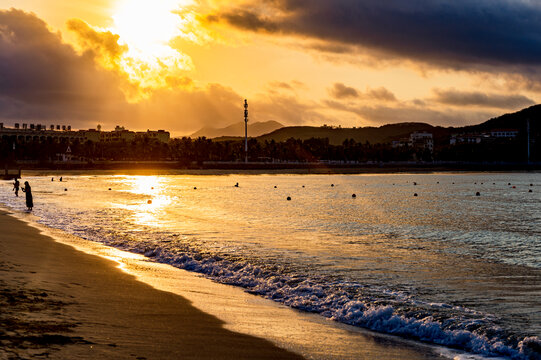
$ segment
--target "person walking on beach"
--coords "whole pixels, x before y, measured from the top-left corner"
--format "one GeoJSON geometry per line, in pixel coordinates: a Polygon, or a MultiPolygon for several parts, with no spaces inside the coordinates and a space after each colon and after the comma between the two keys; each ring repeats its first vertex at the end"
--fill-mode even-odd
{"type": "Polygon", "coordinates": [[[13,185],[14,186],[13,189],[15,192],[15,196],[18,197],[18,195],[20,184],[18,180],[19,179],[15,179],[13,185]]]}
{"type": "Polygon", "coordinates": [[[24,186],[22,189],[23,193],[24,191],[26,195],[26,205],[29,211],[32,211],[33,205],[33,199],[32,197],[31,188],[28,182],[29,181],[25,181],[24,186]]]}

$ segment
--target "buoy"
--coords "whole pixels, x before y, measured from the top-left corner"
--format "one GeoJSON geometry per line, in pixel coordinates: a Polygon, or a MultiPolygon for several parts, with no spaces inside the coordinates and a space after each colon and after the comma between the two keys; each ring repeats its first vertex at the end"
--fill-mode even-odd
{"type": "Polygon", "coordinates": [[[65,187],[64,191],[68,191],[67,187],[66,189],[65,187]]]}
{"type": "Polygon", "coordinates": [[[481,182],[481,186],[482,185],[485,183],[481,182]]]}
{"type": "Polygon", "coordinates": [[[413,182],[413,185],[416,186],[418,184],[415,182],[413,182]]]}
{"type": "Polygon", "coordinates": [[[109,188],[107,189],[110,191],[113,189],[109,188]]]}
{"type": "Polygon", "coordinates": [[[275,188],[277,188],[276,184],[274,187],[275,188]]]}
{"type": "Polygon", "coordinates": [[[356,198],[356,194],[352,194],[352,198],[356,198]]]}
{"type": "Polygon", "coordinates": [[[194,187],[194,190],[198,189],[196,188],[198,187],[194,187]]]}
{"type": "Polygon", "coordinates": [[[155,187],[151,187],[151,190],[155,189],[153,188],[155,187]]]}
{"type": "Polygon", "coordinates": [[[476,196],[480,196],[480,192],[476,192],[476,196]]]}
{"type": "Polygon", "coordinates": [[[495,185],[495,183],[492,184],[495,185]]]}
{"type": "Polygon", "coordinates": [[[415,192],[413,196],[416,197],[419,195],[416,193],[415,192]]]}
{"type": "Polygon", "coordinates": [[[334,184],[331,184],[331,187],[334,187],[334,184]]]}
{"type": "Polygon", "coordinates": [[[233,186],[238,187],[239,187],[239,183],[238,182],[233,186]]]}
{"type": "Polygon", "coordinates": [[[452,184],[455,184],[453,181],[452,184]]]}
{"type": "Polygon", "coordinates": [[[511,183],[508,183],[508,185],[511,185],[511,183]]]}
{"type": "Polygon", "coordinates": [[[532,193],[533,192],[532,189],[528,189],[530,190],[527,192],[532,193]]]}
{"type": "Polygon", "coordinates": [[[287,200],[290,201],[291,199],[290,195],[289,197],[288,195],[287,200]]]}
{"type": "Polygon", "coordinates": [[[531,186],[533,186],[533,184],[528,185],[531,186]]]}
{"type": "Polygon", "coordinates": [[[302,188],[305,188],[305,185],[302,185],[302,188]]]}
{"type": "Polygon", "coordinates": [[[436,183],[439,184],[439,181],[436,183]]]}
{"type": "Polygon", "coordinates": [[[147,202],[147,204],[152,204],[152,200],[149,199],[147,202]]]}
{"type": "Polygon", "coordinates": [[[513,189],[516,189],[516,186],[512,186],[513,189]]]}

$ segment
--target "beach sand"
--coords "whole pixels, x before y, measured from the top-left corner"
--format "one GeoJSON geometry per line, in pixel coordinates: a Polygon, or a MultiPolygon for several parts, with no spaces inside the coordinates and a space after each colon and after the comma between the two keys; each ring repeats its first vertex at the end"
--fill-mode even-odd
{"type": "Polygon", "coordinates": [[[153,288],[118,269],[115,262],[78,251],[71,247],[57,242],[25,223],[10,216],[4,210],[0,213],[0,358],[43,358],[66,359],[82,358],[147,359],[217,359],[293,359],[302,357],[279,348],[266,340],[226,330],[220,320],[193,307],[190,302],[180,296],[153,288]]]}

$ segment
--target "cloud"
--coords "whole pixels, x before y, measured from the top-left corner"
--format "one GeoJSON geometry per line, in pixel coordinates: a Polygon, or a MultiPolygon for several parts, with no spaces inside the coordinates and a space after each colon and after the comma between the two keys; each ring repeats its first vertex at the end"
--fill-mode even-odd
{"type": "Polygon", "coordinates": [[[401,103],[394,107],[383,105],[367,106],[349,105],[339,102],[326,99],[325,104],[334,109],[354,114],[367,123],[363,123],[362,126],[378,126],[386,124],[406,122],[421,122],[430,124],[436,126],[459,126],[482,122],[499,114],[495,112],[445,109],[441,110],[419,107],[405,103],[401,103]]]}
{"type": "Polygon", "coordinates": [[[517,109],[526,107],[535,104],[533,100],[522,95],[511,95],[489,94],[478,92],[465,92],[452,89],[448,90],[434,89],[435,101],[444,104],[456,106],[467,106],[484,107],[504,109],[517,109]]]}
{"type": "Polygon", "coordinates": [[[44,119],[68,119],[77,121],[100,118],[104,109],[115,101],[123,101],[123,96],[117,91],[118,85],[117,80],[105,71],[98,70],[90,57],[77,55],[73,48],[62,43],[60,35],[50,32],[45,23],[34,15],[13,9],[8,11],[0,11],[0,96],[4,107],[11,110],[2,112],[2,118],[44,119]]]}
{"type": "Polygon", "coordinates": [[[512,66],[524,67],[541,65],[541,7],[537,2],[510,0],[481,0],[477,1],[463,0],[417,0],[413,1],[393,0],[382,1],[378,0],[270,0],[261,2],[253,0],[248,8],[252,9],[239,11],[235,8],[220,9],[212,15],[212,21],[224,21],[243,30],[287,34],[323,40],[336,45],[329,45],[327,49],[334,47],[342,52],[345,48],[339,44],[350,45],[374,51],[382,51],[393,56],[449,67],[463,69],[476,65],[501,67],[512,66]]]}
{"type": "Polygon", "coordinates": [[[341,83],[335,83],[331,89],[329,91],[331,95],[335,98],[339,99],[350,98],[358,98],[359,94],[357,90],[351,87],[349,87],[341,83]]]}
{"type": "Polygon", "coordinates": [[[331,96],[336,99],[355,99],[377,101],[392,102],[397,100],[395,96],[392,92],[387,89],[383,87],[375,88],[376,89],[368,88],[365,92],[361,92],[352,87],[347,86],[342,83],[336,83],[328,90],[331,96]]]}

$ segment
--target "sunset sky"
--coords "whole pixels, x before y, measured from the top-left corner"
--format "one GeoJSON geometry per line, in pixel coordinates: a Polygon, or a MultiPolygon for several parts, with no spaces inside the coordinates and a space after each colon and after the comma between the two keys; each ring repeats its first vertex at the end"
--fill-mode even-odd
{"type": "Polygon", "coordinates": [[[242,103],[246,97],[250,105],[250,122],[275,120],[287,125],[306,125],[377,126],[389,123],[409,121],[451,126],[479,123],[491,117],[539,103],[541,92],[541,3],[527,0],[265,0],[261,1],[183,0],[0,0],[0,121],[8,125],[15,123],[70,124],[76,128],[93,128],[100,123],[105,130],[120,124],[134,130],[166,129],[178,136],[192,133],[204,126],[221,127],[243,120],[242,103]]]}

